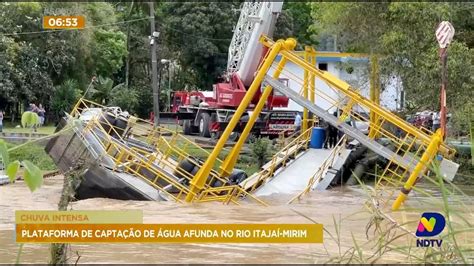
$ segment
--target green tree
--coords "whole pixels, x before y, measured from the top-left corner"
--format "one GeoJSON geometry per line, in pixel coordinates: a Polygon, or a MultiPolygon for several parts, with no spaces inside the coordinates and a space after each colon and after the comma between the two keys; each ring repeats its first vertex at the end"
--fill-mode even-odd
{"type": "Polygon", "coordinates": [[[72,79],[77,80],[79,88],[84,88],[89,82],[93,75],[99,74],[121,80],[119,71],[122,67],[126,52],[125,36],[115,24],[118,17],[114,5],[107,3],[77,3],[22,2],[18,3],[0,3],[0,30],[2,34],[0,38],[0,93],[0,106],[13,116],[21,110],[21,106],[30,102],[42,103],[47,109],[52,108],[52,103],[55,85],[62,84],[65,80],[72,79]],[[43,31],[41,22],[43,15],[60,15],[57,10],[67,10],[75,14],[84,14],[87,18],[87,25],[91,27],[80,31],[73,30],[63,31],[43,31]]]}
{"type": "Polygon", "coordinates": [[[312,26],[313,22],[313,19],[311,15],[312,7],[310,3],[306,2],[285,2],[283,5],[283,9],[280,15],[276,24],[275,28],[274,39],[293,37],[297,39],[298,43],[297,49],[303,49],[305,45],[315,45],[318,43],[316,37],[315,30],[312,26]]]}
{"type": "Polygon", "coordinates": [[[105,78],[101,76],[99,76],[99,77],[95,83],[90,91],[92,94],[92,99],[98,103],[103,105],[107,105],[112,98],[113,96],[114,91],[121,88],[123,84],[120,84],[114,87],[113,84],[113,80],[109,78],[105,78]]]}
{"type": "Polygon", "coordinates": [[[456,39],[465,44],[470,48],[474,48],[474,20],[472,19],[474,15],[474,5],[471,3],[464,3],[451,3],[451,7],[455,10],[454,15],[452,19],[453,24],[456,25],[456,39]]]}
{"type": "Polygon", "coordinates": [[[160,12],[163,16],[163,28],[165,44],[175,53],[183,72],[188,72],[188,76],[194,77],[195,83],[190,85],[194,85],[203,90],[211,90],[211,86],[224,71],[226,66],[228,49],[232,36],[232,30],[238,19],[238,13],[232,11],[237,9],[237,3],[223,2],[210,2],[206,3],[200,2],[175,2],[173,3],[164,3],[160,12]]]}
{"type": "Polygon", "coordinates": [[[63,116],[65,112],[69,113],[81,95],[81,91],[78,87],[77,81],[70,79],[64,81],[61,85],[55,87],[54,92],[52,99],[52,106],[51,104],[52,109],[55,114],[57,119],[63,116]]]}
{"type": "Polygon", "coordinates": [[[13,102],[18,101],[18,92],[19,91],[15,90],[14,71],[15,70],[14,63],[18,54],[18,46],[12,38],[1,36],[0,39],[0,100],[8,102],[13,102]]]}
{"type": "MultiPolygon", "coordinates": [[[[473,4],[460,5],[453,3],[419,3],[385,2],[383,3],[313,3],[313,16],[316,26],[321,34],[329,34],[335,36],[339,50],[381,54],[381,74],[385,76],[396,75],[401,78],[406,94],[406,98],[411,104],[420,108],[439,109],[440,66],[438,54],[438,46],[434,33],[437,26],[443,19],[452,21],[457,32],[448,50],[448,107],[452,113],[458,113],[456,109],[464,109],[472,97],[473,86],[472,77],[474,54],[468,42],[473,22],[467,22],[462,17],[472,12],[473,4]],[[463,37],[458,39],[460,32],[463,37]]],[[[458,126],[464,123],[453,123],[458,126]]]]}
{"type": "MultiPolygon", "coordinates": [[[[123,66],[119,72],[114,76],[117,82],[124,83],[124,86],[137,94],[138,102],[134,108],[137,115],[143,118],[148,118],[153,106],[153,100],[150,75],[151,77],[150,65],[151,59],[150,46],[148,37],[150,33],[150,23],[148,19],[149,15],[149,5],[145,2],[129,2],[118,4],[118,11],[118,17],[122,20],[135,20],[135,22],[118,25],[125,36],[127,53],[125,57],[123,66]]],[[[163,30],[160,29],[161,23],[156,23],[157,30],[161,32],[161,36],[158,39],[158,62],[163,58],[171,59],[175,57],[169,51],[167,45],[162,42],[163,30]]],[[[158,19],[162,17],[160,9],[162,3],[156,3],[155,7],[158,19]]]]}
{"type": "Polygon", "coordinates": [[[152,102],[153,97],[152,90],[149,85],[144,85],[146,86],[134,87],[130,87],[130,90],[132,90],[136,92],[138,100],[138,102],[135,108],[135,112],[139,117],[147,119],[149,118],[150,113],[153,109],[153,100],[152,102]]]}
{"type": "Polygon", "coordinates": [[[123,111],[127,111],[130,113],[136,113],[136,109],[139,103],[138,98],[138,92],[133,89],[129,88],[126,88],[124,84],[121,84],[113,91],[112,96],[110,103],[111,105],[120,107],[123,111]]]}
{"type": "Polygon", "coordinates": [[[94,42],[92,56],[94,59],[96,71],[98,75],[107,76],[111,76],[117,72],[123,65],[123,61],[126,55],[126,45],[125,34],[119,32],[108,30],[99,29],[94,32],[94,42]]]}
{"type": "MultiPolygon", "coordinates": [[[[16,3],[2,2],[0,5],[0,26],[1,32],[7,33],[11,33],[13,31],[18,33],[25,32],[37,31],[40,26],[41,22],[41,16],[42,7],[40,3],[34,2],[20,2],[16,3]]],[[[18,35],[12,35],[17,39],[22,40],[26,40],[28,36],[18,35]]]]}
{"type": "MultiPolygon", "coordinates": [[[[275,25],[275,31],[274,29],[273,39],[277,40],[280,39],[285,39],[289,37],[294,37],[295,32],[294,25],[294,18],[292,13],[288,10],[283,9],[280,14],[275,25]]],[[[298,44],[299,42],[301,40],[298,40],[298,44]]]]}
{"type": "Polygon", "coordinates": [[[18,54],[18,56],[15,61],[15,69],[14,76],[16,88],[19,90],[19,99],[26,99],[35,102],[44,104],[48,103],[53,90],[53,81],[51,77],[48,73],[48,64],[38,49],[37,49],[30,43],[20,43],[18,54]]]}

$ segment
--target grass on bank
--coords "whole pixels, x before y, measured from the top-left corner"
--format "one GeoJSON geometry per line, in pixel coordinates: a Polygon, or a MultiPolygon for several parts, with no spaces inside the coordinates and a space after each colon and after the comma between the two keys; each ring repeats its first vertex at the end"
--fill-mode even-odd
{"type": "MultiPolygon", "coordinates": [[[[19,148],[14,150],[9,153],[11,161],[20,160],[28,160],[37,166],[43,171],[50,171],[57,170],[57,168],[53,161],[48,154],[44,151],[44,146],[34,143],[29,143],[19,148]]],[[[11,148],[18,145],[17,144],[7,143],[7,148],[11,148]]]]}
{"type": "Polygon", "coordinates": [[[16,127],[20,125],[19,121],[18,123],[5,122],[3,125],[3,132],[10,133],[32,133],[51,134],[55,132],[56,127],[52,124],[45,125],[41,127],[38,127],[36,132],[35,132],[30,128],[28,128],[16,127]]]}

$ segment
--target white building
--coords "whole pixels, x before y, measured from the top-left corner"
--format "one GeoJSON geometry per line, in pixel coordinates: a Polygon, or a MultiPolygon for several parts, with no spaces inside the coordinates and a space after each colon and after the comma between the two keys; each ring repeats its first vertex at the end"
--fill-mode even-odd
{"type": "MultiPolygon", "coordinates": [[[[355,89],[359,89],[360,93],[369,99],[370,84],[369,79],[370,64],[368,58],[352,57],[344,57],[336,56],[332,57],[324,56],[316,58],[316,65],[319,69],[327,71],[338,78],[347,82],[355,89]]],[[[381,105],[392,111],[396,110],[401,108],[402,86],[401,81],[395,77],[385,79],[381,78],[381,93],[380,97],[381,105]]],[[[340,94],[335,90],[331,88],[324,82],[317,78],[315,84],[316,90],[315,99],[317,105],[331,112],[335,111],[333,104],[328,98],[336,99],[340,99],[340,94]]],[[[298,92],[301,92],[304,76],[302,68],[288,61],[280,77],[289,79],[289,87],[298,92]]],[[[303,111],[302,107],[290,100],[288,109],[303,111]]],[[[274,70],[274,68],[281,58],[279,55],[270,71],[270,75],[274,70]]]]}

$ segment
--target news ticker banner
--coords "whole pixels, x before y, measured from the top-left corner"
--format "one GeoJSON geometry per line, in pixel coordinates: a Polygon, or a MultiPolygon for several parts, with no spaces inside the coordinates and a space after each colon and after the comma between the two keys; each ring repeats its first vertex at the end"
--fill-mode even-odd
{"type": "Polygon", "coordinates": [[[132,224],[143,223],[143,212],[140,210],[86,210],[82,211],[74,210],[69,211],[15,211],[15,223],[18,224],[132,224]]]}
{"type": "Polygon", "coordinates": [[[16,243],[23,243],[323,243],[323,226],[319,224],[142,224],[143,216],[141,211],[16,211],[16,243]]]}

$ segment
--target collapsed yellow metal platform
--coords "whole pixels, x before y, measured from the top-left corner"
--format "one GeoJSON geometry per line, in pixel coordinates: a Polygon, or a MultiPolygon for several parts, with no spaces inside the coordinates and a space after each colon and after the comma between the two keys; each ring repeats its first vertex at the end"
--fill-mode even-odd
{"type": "MultiPolygon", "coordinates": [[[[189,194],[193,195],[193,202],[216,201],[238,203],[237,199],[244,197],[255,200],[265,205],[265,203],[253,196],[237,185],[230,184],[228,180],[219,176],[215,170],[210,172],[205,187],[199,194],[191,191],[188,184],[192,179],[193,170],[187,169],[190,165],[195,169],[200,168],[202,163],[195,155],[207,156],[209,152],[180,134],[164,127],[155,127],[148,121],[131,116],[123,117],[119,114],[115,114],[106,107],[84,99],[80,99],[66,120],[74,128],[75,136],[79,137],[96,162],[109,171],[122,178],[127,175],[145,182],[133,183],[129,178],[125,180],[131,187],[148,185],[158,191],[160,199],[182,202],[189,194]],[[111,123],[111,119],[119,120],[122,125],[111,123]]],[[[80,157],[70,159],[70,164],[80,157]]],[[[221,159],[216,159],[216,164],[222,163],[221,159]]],[[[63,152],[58,160],[65,156],[63,152]]],[[[146,192],[150,189],[141,189],[146,192]]]]}
{"type": "MultiPolygon", "coordinates": [[[[157,190],[160,199],[182,202],[197,202],[216,201],[238,204],[240,199],[245,198],[254,200],[264,205],[267,204],[256,197],[252,193],[271,179],[277,169],[284,167],[290,158],[295,159],[297,154],[307,149],[313,124],[308,112],[316,114],[351,137],[356,139],[388,160],[388,165],[375,183],[387,204],[393,200],[392,195],[398,188],[403,187],[392,208],[397,209],[414,187],[416,181],[425,176],[435,155],[451,156],[455,151],[443,143],[441,133],[416,128],[397,116],[384,109],[378,103],[364,97],[347,83],[314,66],[314,54],[310,51],[302,57],[293,51],[297,41],[292,39],[275,41],[262,36],[261,43],[270,49],[261,64],[253,82],[231,120],[213,150],[209,152],[175,131],[162,127],[154,127],[150,122],[110,110],[105,107],[81,98],[68,117],[66,122],[74,127],[75,134],[94,158],[95,162],[117,178],[131,186],[142,186],[140,193],[157,190]],[[229,178],[240,155],[241,149],[273,88],[305,107],[302,133],[291,141],[280,151],[258,172],[239,183],[235,183],[229,178]],[[225,158],[221,160],[224,146],[239,120],[263,82],[265,88],[246,125],[240,138],[225,158]],[[370,134],[366,136],[345,125],[345,118],[369,123],[370,134]],[[342,111],[337,117],[316,106],[315,98],[323,99],[342,111]],[[325,82],[342,97],[337,99],[314,87],[316,78],[325,82]],[[298,93],[281,84],[276,80],[281,76],[285,76],[293,82],[301,85],[302,90],[298,93]],[[300,78],[285,67],[289,61],[303,70],[304,78],[300,78]],[[372,114],[370,120],[361,115],[353,106],[361,106],[372,114]],[[376,139],[384,139],[387,145],[380,144],[376,139]],[[198,154],[207,160],[202,161],[195,156],[198,154]],[[276,65],[275,60],[278,55],[282,58],[276,65]],[[274,69],[272,77],[268,74],[271,69],[274,69]],[[90,111],[94,114],[85,119],[90,111]]],[[[339,152],[334,150],[318,170],[309,179],[308,186],[293,198],[292,202],[307,193],[321,180],[339,152]]],[[[342,144],[338,143],[339,150],[342,144]]]]}
{"type": "MultiPolygon", "coordinates": [[[[235,113],[209,157],[190,182],[192,193],[198,193],[203,189],[206,182],[206,178],[216,167],[216,161],[230,135],[254,96],[260,88],[261,84],[265,84],[264,90],[247,123],[239,140],[219,168],[219,173],[221,177],[229,176],[236,162],[245,140],[274,88],[305,108],[303,128],[306,128],[308,110],[321,117],[331,124],[387,159],[389,163],[377,183],[377,187],[384,188],[386,184],[402,187],[400,194],[393,204],[392,209],[398,209],[418,180],[425,175],[435,155],[439,154],[448,158],[454,154],[454,150],[449,147],[444,143],[440,132],[435,133],[417,128],[385,109],[376,102],[366,98],[348,84],[327,72],[317,69],[313,63],[314,59],[305,55],[303,59],[293,51],[297,40],[291,39],[274,41],[262,35],[261,43],[269,49],[256,74],[253,82],[235,113]],[[345,124],[344,118],[369,123],[370,133],[368,137],[345,124]],[[342,112],[337,116],[330,115],[315,104],[315,97],[322,98],[342,112]],[[315,88],[314,78],[322,80],[341,97],[335,98],[315,88]],[[302,90],[298,94],[279,82],[278,78],[283,75],[301,86],[302,90]],[[304,80],[284,67],[289,61],[300,68],[304,73],[304,80]],[[354,109],[353,106],[359,106],[367,110],[373,117],[370,121],[354,109]],[[384,146],[375,140],[383,137],[389,144],[384,146]],[[278,64],[273,64],[278,55],[282,57],[278,64]],[[273,67],[273,73],[270,77],[269,72],[273,67]]],[[[389,195],[384,195],[385,203],[389,202],[395,190],[391,189],[381,189],[385,193],[389,191],[389,195]]],[[[190,201],[194,198],[191,192],[185,200],[190,201]]]]}

